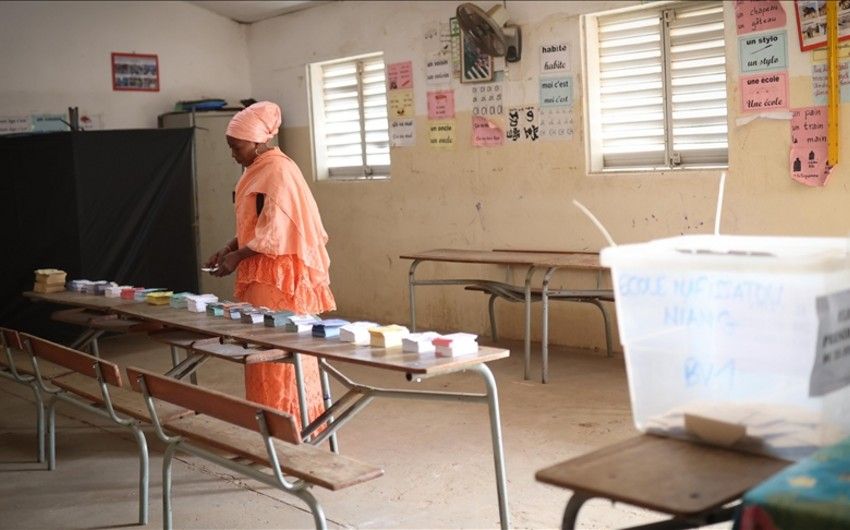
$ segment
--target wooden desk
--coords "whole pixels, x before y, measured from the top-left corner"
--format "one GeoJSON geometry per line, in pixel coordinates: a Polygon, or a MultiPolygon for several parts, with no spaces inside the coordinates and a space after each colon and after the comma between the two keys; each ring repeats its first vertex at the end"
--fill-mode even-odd
{"type": "MultiPolygon", "coordinates": [[[[155,306],[140,302],[67,292],[44,294],[28,292],[23,294],[31,299],[81,307],[96,307],[108,310],[120,316],[160,323],[170,328],[184,329],[219,336],[224,340],[279,349],[292,354],[296,368],[296,374],[300,373],[299,355],[304,354],[316,357],[324,374],[329,374],[346,388],[346,393],[329,405],[325,412],[302,430],[302,436],[314,444],[321,444],[377,397],[484,403],[488,407],[501,528],[506,529],[509,525],[504,457],[497,389],[495,379],[485,362],[509,357],[510,351],[500,348],[480,347],[478,353],[454,358],[437,357],[432,354],[403,353],[400,348],[373,348],[369,346],[357,346],[334,339],[327,340],[266,327],[165,306],[155,306]],[[354,381],[332,366],[329,361],[358,364],[405,374],[406,381],[416,383],[426,378],[468,370],[476,372],[482,377],[486,390],[483,394],[416,390],[396,388],[379,388],[354,381]],[[319,435],[311,436],[324,427],[319,435]]],[[[209,355],[191,354],[169,373],[178,373],[183,377],[190,375],[209,355]]],[[[303,380],[299,379],[300,394],[303,395],[303,380]]]]}
{"type": "Polygon", "coordinates": [[[545,271],[540,282],[540,293],[542,305],[542,331],[541,346],[542,370],[541,379],[544,384],[548,381],[548,305],[550,289],[549,285],[552,275],[559,269],[597,272],[597,288],[601,282],[601,274],[608,269],[600,264],[598,253],[574,252],[515,251],[505,250],[484,251],[480,250],[436,249],[422,252],[401,255],[400,259],[413,260],[409,270],[410,322],[412,331],[416,329],[415,301],[415,287],[426,285],[459,285],[503,288],[507,291],[517,291],[523,294],[525,310],[524,345],[524,379],[530,379],[531,324],[531,312],[533,280],[535,274],[538,270],[545,271]],[[427,261],[478,264],[488,264],[508,266],[518,266],[527,268],[524,284],[519,286],[479,279],[416,279],[415,272],[420,263],[427,261]]]}
{"type": "Polygon", "coordinates": [[[789,462],[765,456],[748,454],[671,438],[648,435],[641,435],[537,471],[537,481],[573,490],[573,494],[566,507],[562,523],[564,529],[574,528],[579,510],[584,502],[595,496],[669,514],[673,518],[652,528],[686,528],[728,520],[732,518],[734,511],[723,506],[741,497],[746,491],[788,466],[789,462]]]}

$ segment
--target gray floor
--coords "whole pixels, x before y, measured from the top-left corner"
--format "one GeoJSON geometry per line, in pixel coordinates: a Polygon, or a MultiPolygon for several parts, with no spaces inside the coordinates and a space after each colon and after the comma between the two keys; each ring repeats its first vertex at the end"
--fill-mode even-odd
{"type": "MultiPolygon", "coordinates": [[[[326,511],[329,528],[498,528],[498,513],[486,407],[478,404],[377,400],[340,431],[342,453],[385,468],[384,477],[336,493],[314,488],[326,511]]],[[[549,385],[522,380],[521,343],[502,343],[514,352],[511,358],[490,364],[499,386],[506,456],[511,523],[514,528],[557,528],[569,493],[534,481],[535,470],[633,435],[623,358],[608,358],[598,353],[555,349],[551,357],[549,385]]],[[[137,460],[134,441],[125,433],[106,426],[104,419],[59,405],[56,471],[49,472],[35,462],[34,405],[29,389],[0,378],[0,528],[106,528],[134,526],[137,515],[137,460]]],[[[313,523],[298,499],[181,453],[174,467],[174,528],[308,528],[313,523]]],[[[102,356],[120,363],[164,370],[170,362],[167,348],[142,336],[111,337],[101,342],[102,356]]],[[[585,506],[580,517],[580,528],[614,528],[658,520],[658,515],[628,506],[596,500],[585,506]]],[[[202,367],[199,376],[201,384],[242,396],[241,366],[215,359],[202,367]]],[[[161,527],[161,446],[151,431],[151,528],[161,527]]],[[[361,380],[388,386],[409,386],[399,374],[337,364],[346,374],[361,380]]],[[[458,374],[421,383],[426,388],[477,391],[483,387],[475,374],[458,374]]]]}

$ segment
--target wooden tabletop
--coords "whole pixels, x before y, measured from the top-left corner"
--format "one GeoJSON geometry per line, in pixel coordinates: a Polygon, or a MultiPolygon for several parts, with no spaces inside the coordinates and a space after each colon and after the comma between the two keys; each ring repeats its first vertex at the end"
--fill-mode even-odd
{"type": "Polygon", "coordinates": [[[502,250],[492,251],[486,250],[436,249],[422,252],[400,255],[401,259],[448,262],[508,265],[519,265],[541,267],[549,267],[594,270],[607,270],[599,263],[599,257],[597,253],[578,252],[573,253],[567,252],[512,251],[502,250]]]}
{"type": "Polygon", "coordinates": [[[110,304],[106,302],[120,299],[69,292],[43,294],[39,293],[24,293],[30,298],[72,306],[108,308],[117,314],[163,324],[168,327],[200,332],[276,349],[391,370],[423,375],[436,375],[453,372],[479,364],[508,357],[510,353],[507,349],[480,346],[477,353],[459,357],[437,357],[433,354],[405,353],[400,347],[390,348],[379,348],[340,342],[338,338],[329,339],[315,338],[307,333],[298,334],[285,331],[281,328],[272,328],[257,324],[247,324],[224,317],[217,317],[175,308],[125,300],[121,303],[110,304]]]}
{"type": "Polygon", "coordinates": [[[788,466],[790,462],[759,455],[748,454],[671,438],[649,435],[641,435],[538,471],[536,477],[538,481],[583,493],[683,517],[701,514],[741,497],[748,490],[788,466]]]}

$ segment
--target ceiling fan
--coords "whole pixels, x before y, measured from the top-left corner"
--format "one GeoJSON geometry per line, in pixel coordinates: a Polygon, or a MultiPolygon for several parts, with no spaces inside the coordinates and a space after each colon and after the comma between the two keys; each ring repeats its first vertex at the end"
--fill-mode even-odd
{"type": "Polygon", "coordinates": [[[495,57],[505,57],[506,62],[516,62],[520,60],[522,48],[521,30],[518,25],[508,23],[509,19],[506,9],[503,5],[495,5],[486,12],[473,3],[463,3],[457,7],[458,23],[466,38],[470,39],[482,52],[495,57]]]}

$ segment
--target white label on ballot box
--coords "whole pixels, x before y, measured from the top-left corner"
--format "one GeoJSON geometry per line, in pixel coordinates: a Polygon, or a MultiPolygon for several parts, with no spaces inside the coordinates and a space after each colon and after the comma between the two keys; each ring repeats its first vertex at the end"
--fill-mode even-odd
{"type": "Polygon", "coordinates": [[[821,396],[850,385],[850,289],[829,295],[818,297],[816,303],[819,321],[815,361],[810,382],[810,396],[821,396]]]}

